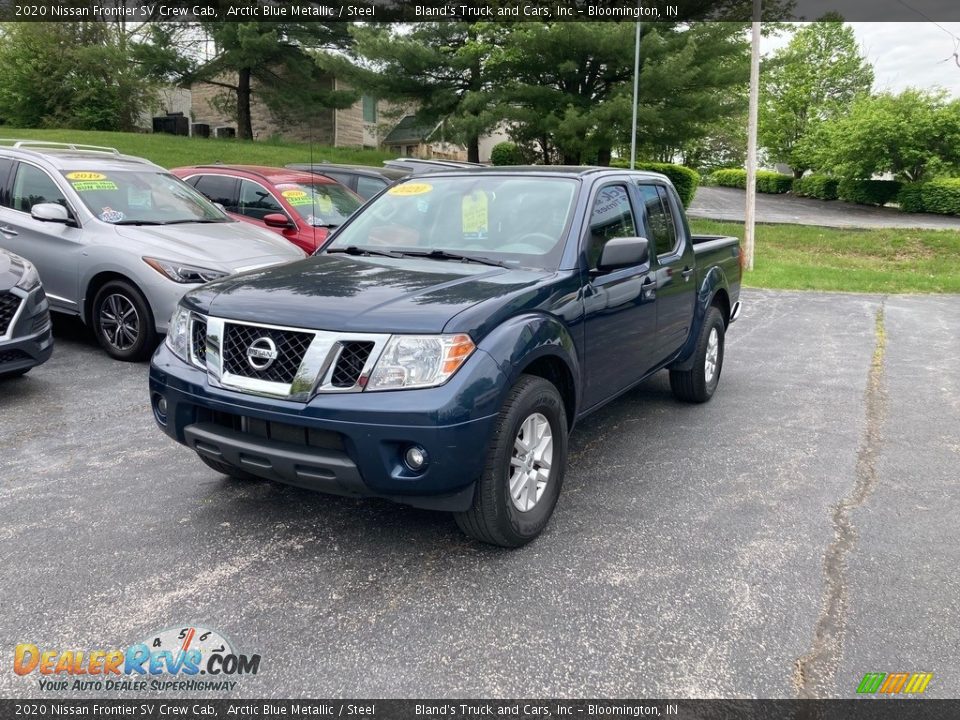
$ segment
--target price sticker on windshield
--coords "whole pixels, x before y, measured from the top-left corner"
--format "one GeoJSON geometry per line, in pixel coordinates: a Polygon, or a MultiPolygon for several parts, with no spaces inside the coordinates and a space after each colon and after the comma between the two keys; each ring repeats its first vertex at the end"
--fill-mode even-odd
{"type": "Polygon", "coordinates": [[[399,196],[412,196],[424,194],[431,192],[433,188],[429,183],[406,183],[392,187],[388,190],[388,194],[399,196]]]}
{"type": "Polygon", "coordinates": [[[104,174],[90,171],[76,171],[65,174],[65,177],[71,181],[100,181],[108,179],[104,174]]]}
{"type": "Polygon", "coordinates": [[[487,194],[482,191],[477,191],[463,197],[462,202],[462,231],[465,239],[482,239],[488,237],[489,221],[487,194]]]}
{"type": "Polygon", "coordinates": [[[71,183],[73,188],[79,192],[102,190],[116,191],[119,187],[113,181],[105,180],[93,180],[89,181],[75,181],[71,183]]]}
{"type": "Polygon", "coordinates": [[[307,192],[300,190],[286,190],[281,192],[283,196],[292,206],[303,205],[308,205],[312,203],[312,200],[307,192]]]}

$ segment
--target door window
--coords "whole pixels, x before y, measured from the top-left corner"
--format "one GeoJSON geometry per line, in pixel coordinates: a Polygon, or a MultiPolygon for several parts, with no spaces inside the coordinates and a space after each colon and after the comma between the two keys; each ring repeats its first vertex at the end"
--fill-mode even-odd
{"type": "Polygon", "coordinates": [[[29,213],[34,205],[42,203],[56,203],[68,208],[65,197],[59,187],[47,173],[32,165],[21,163],[17,170],[12,193],[12,208],[29,213]]]}
{"type": "Polygon", "coordinates": [[[590,269],[596,269],[604,245],[611,239],[623,237],[637,237],[636,228],[627,190],[624,185],[611,185],[602,188],[596,195],[589,222],[588,261],[590,269]]]}
{"type": "Polygon", "coordinates": [[[364,176],[360,176],[357,180],[357,193],[362,197],[366,199],[371,197],[382,190],[386,186],[387,182],[364,176]]]}
{"type": "Polygon", "coordinates": [[[221,204],[229,211],[236,212],[236,180],[228,176],[218,175],[202,175],[194,182],[194,187],[213,202],[221,204]]]}
{"type": "Polygon", "coordinates": [[[680,244],[667,195],[666,188],[650,184],[639,184],[638,188],[644,201],[648,226],[655,249],[658,255],[667,255],[677,251],[680,244]]]}
{"type": "Polygon", "coordinates": [[[238,213],[261,221],[267,214],[286,214],[281,205],[266,188],[256,183],[246,180],[240,180],[239,206],[238,213]]]}
{"type": "Polygon", "coordinates": [[[5,206],[9,207],[9,198],[7,194],[7,187],[6,183],[13,165],[13,158],[0,157],[0,206],[5,206]]]}

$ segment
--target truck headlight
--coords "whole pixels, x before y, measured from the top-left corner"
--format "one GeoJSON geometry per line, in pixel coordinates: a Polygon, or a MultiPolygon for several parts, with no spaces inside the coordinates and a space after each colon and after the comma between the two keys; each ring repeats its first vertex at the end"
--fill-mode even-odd
{"type": "Polygon", "coordinates": [[[367,391],[434,387],[443,384],[454,374],[474,351],[476,347],[469,336],[464,334],[449,335],[418,336],[410,335],[395,335],[391,337],[379,358],[366,386],[367,391]]]}
{"type": "Polygon", "coordinates": [[[169,324],[165,342],[167,346],[177,357],[186,362],[189,362],[189,342],[190,311],[183,307],[178,305],[171,318],[169,324]]]}
{"type": "Polygon", "coordinates": [[[28,292],[31,291],[40,285],[40,280],[38,272],[32,263],[23,260],[23,273],[20,279],[16,284],[16,287],[28,292]]]}
{"type": "Polygon", "coordinates": [[[230,274],[225,271],[195,266],[148,257],[143,257],[144,262],[158,272],[174,282],[185,284],[200,284],[223,278],[230,274]]]}

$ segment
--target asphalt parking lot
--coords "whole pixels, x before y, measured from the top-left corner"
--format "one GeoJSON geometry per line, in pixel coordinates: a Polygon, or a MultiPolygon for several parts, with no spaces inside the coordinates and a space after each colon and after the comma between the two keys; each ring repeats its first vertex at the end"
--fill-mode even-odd
{"type": "Polygon", "coordinates": [[[570,469],[554,520],[538,542],[514,552],[477,545],[460,535],[450,517],[376,501],[333,498],[267,482],[241,483],[219,476],[154,428],[146,393],[146,366],[112,362],[69,322],[58,321],[55,357],[23,379],[0,383],[0,697],[38,697],[37,674],[21,679],[10,670],[13,647],[23,641],[54,649],[123,648],[160,629],[195,624],[219,630],[241,650],[263,656],[259,674],[241,678],[233,697],[741,697],[852,696],[864,672],[934,672],[927,696],[960,696],[960,492],[960,296],[880,296],[744,291],[744,314],[730,331],[720,390],[707,406],[686,406],[673,401],[663,373],[583,422],[572,436],[570,469]]]}

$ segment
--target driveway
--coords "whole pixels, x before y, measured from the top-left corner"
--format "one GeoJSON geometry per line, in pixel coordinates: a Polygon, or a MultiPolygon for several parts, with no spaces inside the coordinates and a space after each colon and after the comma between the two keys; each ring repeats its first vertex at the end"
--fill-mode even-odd
{"type": "MultiPolygon", "coordinates": [[[[785,194],[774,194],[756,193],[756,218],[758,222],[811,225],[842,228],[886,228],[941,229],[960,230],[960,217],[926,214],[912,214],[902,213],[895,208],[866,206],[838,201],[824,201],[785,194]]],[[[686,213],[692,217],[743,222],[745,214],[745,190],[734,188],[705,186],[698,188],[694,200],[686,213]]]]}
{"type": "MultiPolygon", "coordinates": [[[[710,403],[695,407],[674,402],[662,373],[581,423],[572,438],[570,467],[555,518],[539,541],[515,552],[481,546],[460,535],[450,517],[376,501],[333,498],[267,482],[233,482],[213,472],[154,427],[146,396],[147,367],[110,361],[70,323],[58,319],[55,357],[25,378],[0,384],[0,647],[8,661],[16,644],[30,641],[46,649],[124,648],[164,629],[197,625],[218,630],[243,652],[262,655],[259,674],[240,677],[231,697],[792,697],[808,695],[851,697],[864,672],[933,671],[927,696],[960,696],[960,492],[960,364],[960,303],[956,296],[869,296],[745,290],[743,317],[731,328],[720,390],[710,403]]],[[[0,697],[38,697],[37,676],[14,676],[9,662],[0,662],[0,697]]],[[[90,696],[70,691],[45,697],[90,696]]]]}

